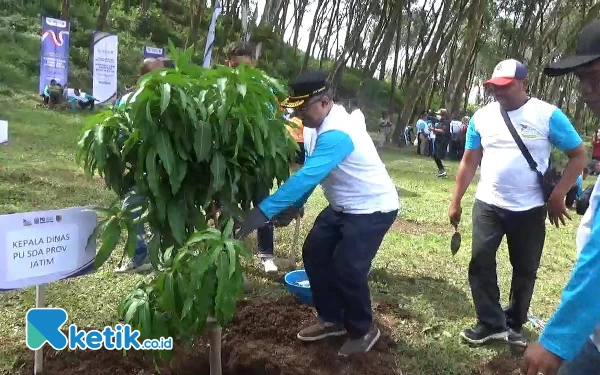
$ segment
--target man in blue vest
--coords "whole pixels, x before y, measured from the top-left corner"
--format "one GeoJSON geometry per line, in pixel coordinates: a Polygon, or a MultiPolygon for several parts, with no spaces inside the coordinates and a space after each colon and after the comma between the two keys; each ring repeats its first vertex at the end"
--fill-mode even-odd
{"type": "Polygon", "coordinates": [[[395,186],[378,154],[371,138],[364,136],[364,132],[342,106],[334,103],[332,92],[324,74],[320,72],[307,72],[289,82],[293,95],[281,103],[283,107],[292,108],[307,128],[315,130],[309,138],[305,133],[306,163],[274,193],[246,214],[243,226],[237,235],[243,237],[263,226],[276,215],[291,207],[301,208],[319,183],[329,204],[318,216],[303,245],[303,259],[319,321],[299,332],[298,339],[309,342],[317,341],[330,336],[348,335],[348,339],[337,354],[344,356],[369,351],[380,337],[380,332],[372,323],[371,299],[367,280],[372,261],[385,235],[395,220],[400,206],[395,186]]]}

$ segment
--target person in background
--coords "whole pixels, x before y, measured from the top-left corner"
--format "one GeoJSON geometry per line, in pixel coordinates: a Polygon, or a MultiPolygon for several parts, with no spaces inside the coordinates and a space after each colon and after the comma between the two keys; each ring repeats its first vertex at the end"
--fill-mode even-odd
{"type": "Polygon", "coordinates": [[[41,95],[40,95],[42,98],[44,102],[44,104],[48,105],[49,104],[50,96],[50,88],[52,88],[56,87],[57,83],[58,82],[54,79],[51,79],[49,85],[46,85],[41,95]]]}
{"type": "Polygon", "coordinates": [[[433,157],[438,169],[437,177],[446,177],[447,173],[442,161],[445,158],[450,138],[450,118],[446,109],[440,109],[437,116],[440,116],[439,127],[431,127],[430,131],[435,134],[433,157]]]}
{"type": "Polygon", "coordinates": [[[417,155],[425,155],[424,147],[427,142],[427,140],[425,132],[428,131],[428,126],[426,121],[427,117],[427,113],[423,112],[417,122],[415,126],[417,133],[416,135],[417,139],[417,155]]]}
{"type": "Polygon", "coordinates": [[[363,131],[347,124],[352,121],[346,110],[332,100],[332,91],[323,72],[306,72],[289,82],[292,94],[281,106],[294,108],[306,128],[315,129],[316,138],[307,149],[306,161],[303,167],[280,186],[276,192],[246,213],[242,229],[235,234],[241,239],[261,227],[279,213],[291,207],[302,208],[319,183],[329,204],[318,216],[303,245],[303,261],[310,285],[314,305],[318,314],[318,322],[301,330],[297,336],[300,341],[315,342],[329,337],[348,335],[348,339],[339,350],[338,355],[348,356],[369,351],[380,337],[381,332],[373,323],[368,277],[372,262],[385,235],[395,220],[399,209],[398,193],[370,137],[366,137],[363,131]]]}
{"type": "MultiPolygon", "coordinates": [[[[274,225],[270,221],[267,225],[263,226],[257,230],[258,256],[266,273],[270,273],[277,272],[278,270],[274,253],[274,225]]],[[[230,48],[228,54],[228,65],[233,68],[243,63],[252,67],[256,66],[255,55],[255,46],[249,43],[243,42],[236,42],[230,48]]],[[[252,202],[255,208],[261,202],[269,196],[270,192],[269,187],[265,184],[259,183],[254,188],[254,198],[252,202]]]]}
{"type": "Polygon", "coordinates": [[[349,101],[350,116],[354,119],[356,125],[361,127],[361,129],[367,130],[365,117],[363,113],[360,108],[360,104],[358,98],[354,98],[349,101]]]}
{"type": "MultiPolygon", "coordinates": [[[[561,301],[556,311],[546,324],[542,333],[536,342],[529,345],[524,355],[522,373],[526,375],[591,375],[600,373],[600,299],[598,293],[600,282],[600,196],[599,179],[597,179],[589,200],[589,207],[581,220],[576,239],[576,247],[579,255],[568,282],[563,291],[561,301]]],[[[551,76],[562,76],[572,73],[578,78],[581,98],[596,117],[600,117],[600,20],[595,20],[584,27],[579,36],[575,55],[562,58],[543,70],[545,74],[551,76]]]]}
{"type": "MultiPolygon", "coordinates": [[[[136,225],[136,232],[137,236],[134,255],[128,262],[122,265],[115,270],[116,274],[125,273],[142,273],[150,271],[152,267],[148,254],[147,244],[145,240],[145,228],[143,224],[136,225]]],[[[140,65],[140,74],[136,78],[136,82],[147,73],[173,65],[172,61],[169,59],[146,58],[140,65]]],[[[136,193],[133,188],[124,200],[125,205],[136,205],[144,201],[145,197],[136,193]]],[[[126,105],[127,100],[134,92],[136,87],[132,86],[126,94],[116,101],[115,110],[122,108],[126,105]]],[[[134,217],[136,219],[137,213],[134,217]]]]}
{"type": "Polygon", "coordinates": [[[450,129],[451,137],[449,150],[450,158],[454,160],[460,160],[460,143],[462,122],[459,120],[457,115],[453,116],[454,120],[451,121],[450,125],[450,129]]]}
{"type": "Polygon", "coordinates": [[[78,105],[82,109],[89,108],[91,112],[94,108],[96,100],[93,96],[88,94],[84,92],[81,92],[79,88],[74,88],[73,92],[74,96],[68,100],[71,105],[71,109],[73,110],[77,109],[73,106],[78,105]]]}
{"type": "Polygon", "coordinates": [[[286,127],[290,133],[294,138],[299,146],[299,150],[297,153],[296,161],[295,159],[296,164],[303,165],[305,160],[304,132],[304,127],[301,119],[296,116],[292,117],[287,120],[294,123],[296,127],[294,128],[291,126],[286,124],[286,127]]]}
{"type": "Polygon", "coordinates": [[[385,146],[392,132],[392,124],[390,116],[387,111],[383,111],[379,123],[379,137],[380,135],[379,143],[379,147],[382,148],[385,146]]]}
{"type": "Polygon", "coordinates": [[[594,134],[591,144],[592,144],[592,159],[596,160],[600,160],[600,129],[598,129],[594,134]]]}
{"type": "Polygon", "coordinates": [[[464,156],[466,140],[466,134],[468,129],[468,125],[470,120],[469,116],[464,116],[461,122],[461,126],[459,134],[459,160],[462,160],[463,156],[464,156]]]}
{"type": "Polygon", "coordinates": [[[435,140],[436,134],[432,130],[432,129],[437,127],[439,123],[439,118],[433,114],[431,113],[430,113],[427,120],[428,126],[428,131],[429,131],[428,135],[429,153],[426,155],[432,158],[434,157],[435,147],[435,140]]]}
{"type": "Polygon", "coordinates": [[[462,339],[473,345],[482,345],[491,340],[502,340],[518,346],[528,345],[521,329],[526,322],[545,240],[547,216],[551,224],[557,226],[568,218],[564,197],[584,167],[586,155],[582,140],[565,114],[554,105],[527,96],[527,69],[521,62],[512,59],[501,62],[496,66],[490,79],[484,83],[497,100],[476,111],[471,119],[467,130],[466,149],[457,174],[455,191],[449,210],[450,223],[455,227],[459,224],[462,212],[461,201],[480,164],[480,176],[472,212],[472,244],[468,276],[478,323],[460,333],[462,339]],[[503,117],[504,110],[543,174],[547,171],[552,145],[562,150],[569,159],[561,178],[546,203],[536,172],[532,171],[514,139],[503,117]],[[501,307],[496,266],[497,251],[505,235],[512,269],[512,276],[508,308],[501,307]]]}

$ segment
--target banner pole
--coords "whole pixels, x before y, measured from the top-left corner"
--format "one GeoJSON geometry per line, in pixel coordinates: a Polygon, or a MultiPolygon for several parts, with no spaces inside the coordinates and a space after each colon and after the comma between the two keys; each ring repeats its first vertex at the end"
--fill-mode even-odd
{"type": "MultiPolygon", "coordinates": [[[[43,369],[43,347],[36,350],[34,358],[34,374],[42,373],[43,369]]],[[[45,308],[45,285],[44,284],[36,286],[36,308],[45,308]]]]}

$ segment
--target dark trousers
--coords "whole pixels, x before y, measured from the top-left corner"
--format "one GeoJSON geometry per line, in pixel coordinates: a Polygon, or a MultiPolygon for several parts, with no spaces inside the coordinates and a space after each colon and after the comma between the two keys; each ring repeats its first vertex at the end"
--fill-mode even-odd
{"type": "Polygon", "coordinates": [[[583,346],[579,353],[570,361],[564,363],[559,370],[558,375],[591,375],[600,373],[600,352],[591,340],[588,340],[583,346]]]}
{"type": "Polygon", "coordinates": [[[319,215],[305,241],[303,248],[303,262],[310,282],[314,305],[321,319],[326,322],[335,323],[343,323],[350,338],[358,338],[367,334],[372,324],[371,302],[368,281],[368,276],[372,261],[385,235],[393,223],[397,215],[397,211],[386,213],[379,212],[361,215],[347,214],[334,211],[329,205],[319,215]]]}
{"type": "MultiPolygon", "coordinates": [[[[270,256],[274,255],[274,228],[273,223],[269,222],[270,223],[262,227],[257,230],[257,239],[259,255],[265,255],[270,256]]],[[[257,186],[253,202],[254,207],[258,207],[261,202],[269,196],[270,192],[268,188],[261,185],[257,186]]]]}
{"type": "Polygon", "coordinates": [[[84,102],[78,101],[80,108],[84,109],[89,107],[91,111],[92,110],[93,110],[95,106],[95,101],[93,100],[89,100],[91,101],[84,102]]]}
{"type": "Polygon", "coordinates": [[[421,142],[422,142],[420,134],[422,133],[417,133],[417,141],[418,139],[417,148],[417,154],[420,155],[421,153],[421,142]]]}
{"type": "Polygon", "coordinates": [[[469,280],[478,321],[492,328],[507,328],[520,329],[527,320],[527,315],[534,289],[535,281],[545,240],[545,220],[547,212],[545,206],[543,206],[520,212],[506,210],[476,200],[473,207],[472,215],[473,225],[472,248],[472,256],[469,268],[469,280]],[[508,308],[504,312],[500,304],[500,294],[497,281],[496,264],[496,253],[504,235],[506,235],[509,252],[509,256],[513,271],[508,308]]]}

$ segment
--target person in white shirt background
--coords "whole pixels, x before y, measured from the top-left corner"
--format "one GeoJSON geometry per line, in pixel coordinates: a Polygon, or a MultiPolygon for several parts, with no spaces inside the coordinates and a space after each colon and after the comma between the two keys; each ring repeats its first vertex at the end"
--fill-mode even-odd
{"type": "Polygon", "coordinates": [[[522,327],[526,321],[544,245],[546,216],[557,227],[569,217],[565,202],[566,195],[585,166],[586,152],[580,137],[565,114],[555,106],[527,96],[527,68],[521,63],[513,59],[500,62],[496,67],[491,79],[484,83],[497,100],[476,111],[467,128],[466,149],[457,174],[455,193],[449,210],[450,224],[457,226],[461,217],[461,201],[480,163],[480,180],[477,186],[472,215],[472,253],[468,274],[478,323],[460,333],[462,338],[473,345],[480,345],[492,340],[507,340],[513,345],[526,346],[527,342],[522,334],[522,327]],[[546,203],[537,173],[532,170],[511,134],[501,111],[506,111],[507,116],[537,164],[539,172],[545,173],[549,165],[551,147],[555,146],[567,155],[568,161],[561,178],[554,188],[546,203]],[[499,245],[506,234],[509,256],[513,271],[508,306],[505,311],[500,304],[500,293],[497,282],[496,255],[499,245]]]}

